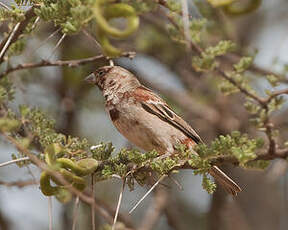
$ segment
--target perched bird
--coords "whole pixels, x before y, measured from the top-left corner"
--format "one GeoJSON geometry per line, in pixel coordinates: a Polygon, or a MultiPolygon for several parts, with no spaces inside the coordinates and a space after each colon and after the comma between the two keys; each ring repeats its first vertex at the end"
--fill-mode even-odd
{"type": "MultiPolygon", "coordinates": [[[[106,102],[105,107],[113,123],[120,133],[124,136],[131,142],[140,148],[146,151],[156,150],[160,154],[171,155],[176,152],[175,147],[178,144],[185,144],[190,150],[195,145],[202,142],[202,140],[189,124],[180,117],[168,106],[164,100],[151,90],[143,86],[131,72],[119,66],[105,66],[96,70],[85,79],[88,83],[97,85],[102,92],[106,102]]],[[[242,190],[238,185],[216,166],[213,166],[209,172],[224,188],[228,193],[235,195],[242,190]]]]}

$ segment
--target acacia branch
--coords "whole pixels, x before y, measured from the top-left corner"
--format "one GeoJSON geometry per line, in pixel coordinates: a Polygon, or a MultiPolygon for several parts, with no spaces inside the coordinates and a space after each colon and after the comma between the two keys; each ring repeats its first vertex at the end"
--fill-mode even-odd
{"type": "MultiPolygon", "coordinates": [[[[240,90],[240,92],[257,102],[264,110],[266,114],[267,118],[264,122],[265,133],[268,139],[269,145],[269,147],[267,151],[267,155],[272,155],[277,153],[278,149],[277,150],[278,147],[275,139],[273,135],[273,130],[274,126],[272,122],[270,121],[270,117],[268,116],[269,110],[269,104],[272,99],[276,97],[284,94],[288,94],[288,88],[286,89],[276,91],[272,92],[269,96],[265,97],[262,97],[248,90],[240,84],[233,78],[228,75],[225,71],[221,69],[221,66],[216,66],[214,70],[215,74],[216,73],[224,79],[231,83],[233,85],[240,90]]],[[[201,56],[204,51],[202,48],[192,41],[190,41],[191,45],[192,51],[199,56],[201,56]]],[[[175,22],[173,17],[171,17],[171,15],[165,13],[165,14],[168,19],[181,33],[185,35],[185,31],[175,22]]],[[[165,1],[157,1],[158,3],[166,8],[169,8],[165,1]]]]}
{"type": "Polygon", "coordinates": [[[36,185],[39,183],[33,179],[30,180],[22,181],[7,182],[1,181],[0,180],[0,185],[2,185],[8,187],[16,187],[21,188],[32,185],[36,185]]]}
{"type": "Polygon", "coordinates": [[[80,191],[72,186],[59,172],[55,171],[50,168],[41,160],[37,158],[37,156],[32,153],[27,149],[22,146],[18,141],[11,136],[7,135],[6,133],[2,133],[3,136],[15,146],[18,150],[24,154],[38,167],[49,174],[54,177],[63,185],[73,194],[81,200],[86,203],[90,205],[109,223],[112,224],[113,222],[113,218],[108,211],[96,203],[93,194],[87,194],[80,191]]]}
{"type": "MultiPolygon", "coordinates": [[[[88,58],[69,60],[61,60],[55,61],[43,60],[39,62],[34,63],[30,63],[20,64],[14,67],[8,68],[7,70],[0,74],[0,79],[12,72],[14,72],[20,70],[36,68],[41,67],[61,66],[76,67],[82,65],[89,64],[87,63],[92,63],[98,60],[105,59],[109,60],[110,59],[106,56],[102,55],[96,55],[98,56],[93,56],[88,58]]],[[[125,57],[132,58],[135,56],[135,52],[125,52],[123,53],[122,53],[121,57],[125,57]]]]}
{"type": "Polygon", "coordinates": [[[288,94],[288,88],[280,90],[278,90],[271,92],[271,93],[264,101],[265,104],[268,104],[272,99],[276,97],[284,94],[288,94]]]}

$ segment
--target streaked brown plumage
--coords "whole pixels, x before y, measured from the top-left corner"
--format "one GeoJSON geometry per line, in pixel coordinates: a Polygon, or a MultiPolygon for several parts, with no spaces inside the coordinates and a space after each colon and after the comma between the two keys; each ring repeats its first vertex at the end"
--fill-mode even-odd
{"type": "MultiPolygon", "coordinates": [[[[146,151],[150,151],[154,149],[160,154],[172,155],[175,151],[175,145],[180,143],[184,144],[191,150],[194,145],[202,142],[202,140],[189,124],[187,123],[170,108],[163,99],[149,89],[141,85],[135,76],[124,68],[117,66],[105,66],[96,70],[93,74],[89,75],[86,79],[89,83],[97,85],[102,92],[106,102],[105,107],[113,123],[120,133],[128,139],[132,143],[146,151]]],[[[214,166],[209,173],[224,187],[226,191],[235,196],[241,189],[238,185],[216,166],[214,166]]]]}

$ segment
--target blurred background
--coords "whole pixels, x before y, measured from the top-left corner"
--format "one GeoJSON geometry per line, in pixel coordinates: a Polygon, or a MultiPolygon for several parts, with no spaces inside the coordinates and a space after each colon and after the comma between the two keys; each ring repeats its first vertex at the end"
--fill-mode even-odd
{"type": "MultiPolygon", "coordinates": [[[[184,189],[182,190],[170,180],[164,181],[165,186],[161,185],[128,217],[139,229],[220,230],[281,230],[288,229],[288,209],[287,162],[283,160],[274,160],[266,171],[241,170],[235,167],[224,167],[223,170],[240,184],[243,190],[234,200],[219,188],[212,196],[202,189],[200,177],[193,175],[192,171],[181,171],[175,177],[184,189]],[[155,213],[155,204],[162,205],[159,220],[151,227],[147,227],[148,216],[155,213]]],[[[249,123],[249,116],[242,105],[244,101],[242,95],[225,96],[217,89],[218,78],[194,71],[184,47],[173,41],[169,36],[165,26],[167,22],[159,9],[141,16],[140,28],[136,34],[124,41],[116,41],[117,46],[129,51],[138,53],[134,59],[121,58],[114,61],[136,74],[141,82],[156,91],[167,100],[170,105],[191,124],[207,144],[221,134],[227,134],[234,130],[239,130],[253,136],[261,135],[249,123]]],[[[112,141],[117,151],[123,147],[134,147],[121,136],[113,126],[104,110],[103,99],[99,91],[83,82],[83,78],[100,66],[109,64],[105,61],[98,62],[75,68],[61,67],[47,67],[12,73],[10,77],[16,87],[16,97],[12,105],[16,109],[20,103],[41,108],[57,121],[57,129],[65,134],[84,137],[95,143],[112,141]]],[[[248,74],[255,77],[254,85],[261,93],[268,84],[261,75],[272,72],[285,76],[288,62],[288,0],[263,0],[260,7],[251,13],[232,17],[227,15],[223,11],[209,7],[201,1],[189,1],[189,13],[196,18],[208,18],[207,37],[201,38],[214,45],[218,40],[231,39],[238,44],[238,54],[226,56],[225,63],[235,62],[242,55],[249,54],[255,56],[254,69],[248,74]]],[[[22,188],[2,186],[0,182],[0,230],[25,230],[48,229],[48,199],[41,194],[38,186],[27,186],[22,188]]],[[[35,62],[48,57],[62,35],[59,31],[48,41],[44,40],[56,30],[52,23],[39,21],[40,25],[29,38],[23,54],[12,59],[14,63],[35,62]]],[[[82,32],[74,36],[66,36],[50,60],[77,59],[92,56],[101,53],[98,44],[82,32]]],[[[73,202],[63,205],[52,197],[53,230],[71,229],[73,212],[73,202]]],[[[110,208],[115,209],[121,185],[117,178],[95,184],[95,196],[106,203],[110,208]]],[[[40,170],[32,166],[19,168],[15,164],[0,168],[0,181],[8,182],[31,179],[31,174],[39,178],[40,170]]],[[[121,210],[125,214],[145,193],[150,188],[137,186],[134,191],[125,190],[121,210]]],[[[274,115],[273,119],[281,132],[280,139],[284,141],[288,137],[287,106],[282,111],[274,115]]],[[[87,205],[80,203],[78,229],[91,229],[90,209],[87,205]]],[[[0,144],[0,162],[8,161],[16,150],[3,140],[0,144]]],[[[7,28],[3,23],[0,27],[0,38],[7,28]]],[[[97,227],[104,221],[96,216],[97,227]]],[[[10,6],[12,1],[0,1],[10,6]]]]}

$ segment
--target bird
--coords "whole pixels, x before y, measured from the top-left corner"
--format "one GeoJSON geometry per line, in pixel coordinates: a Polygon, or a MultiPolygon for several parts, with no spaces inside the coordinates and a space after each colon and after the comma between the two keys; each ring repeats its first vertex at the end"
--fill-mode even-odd
{"type": "MultiPolygon", "coordinates": [[[[156,150],[160,155],[167,156],[173,155],[176,151],[175,145],[184,144],[189,149],[193,151],[194,146],[203,142],[196,132],[186,121],[176,114],[160,96],[140,83],[136,76],[121,66],[102,66],[85,78],[86,82],[95,85],[101,90],[105,100],[105,109],[117,130],[132,143],[145,151],[149,151],[156,150]]],[[[208,173],[230,194],[236,196],[242,189],[228,176],[220,169],[216,166],[212,166],[208,173]]]]}

